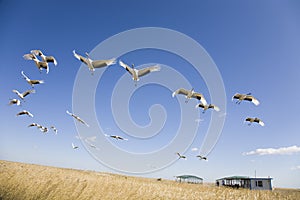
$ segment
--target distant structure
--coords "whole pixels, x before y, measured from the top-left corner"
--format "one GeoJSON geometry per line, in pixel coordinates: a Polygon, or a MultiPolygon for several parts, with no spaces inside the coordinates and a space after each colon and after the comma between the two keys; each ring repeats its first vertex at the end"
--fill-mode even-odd
{"type": "Polygon", "coordinates": [[[244,188],[252,190],[272,190],[272,186],[271,182],[272,178],[254,178],[243,176],[229,176],[231,177],[227,177],[221,178],[216,180],[216,185],[219,186],[227,186],[237,188],[244,188]]]}
{"type": "Polygon", "coordinates": [[[192,183],[195,184],[203,184],[203,179],[199,177],[191,175],[183,175],[179,176],[175,176],[175,181],[178,182],[192,183]]]}

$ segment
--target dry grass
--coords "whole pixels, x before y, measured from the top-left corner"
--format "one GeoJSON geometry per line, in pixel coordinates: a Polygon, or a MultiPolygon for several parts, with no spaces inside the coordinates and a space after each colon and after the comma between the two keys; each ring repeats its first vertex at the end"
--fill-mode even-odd
{"type": "Polygon", "coordinates": [[[169,199],[214,199],[224,199],[228,200],[233,199],[243,199],[276,200],[289,199],[300,200],[300,190],[292,189],[277,189],[273,191],[253,191],[242,189],[233,189],[221,187],[217,187],[208,184],[200,185],[183,183],[179,183],[168,180],[157,181],[156,179],[139,178],[105,173],[101,173],[68,169],[64,169],[4,161],[0,161],[0,200],[12,199],[16,200],[35,199],[49,199],[53,200],[58,199],[117,199],[169,199]]]}

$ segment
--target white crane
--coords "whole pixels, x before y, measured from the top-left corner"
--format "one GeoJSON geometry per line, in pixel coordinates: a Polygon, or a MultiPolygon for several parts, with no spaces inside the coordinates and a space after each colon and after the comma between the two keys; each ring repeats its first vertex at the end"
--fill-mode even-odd
{"type": "Polygon", "coordinates": [[[50,128],[54,131],[55,135],[56,135],[58,131],[56,127],[52,125],[50,128]]]}
{"type": "Polygon", "coordinates": [[[264,122],[260,119],[256,117],[255,118],[247,117],[245,120],[245,122],[249,122],[248,125],[250,125],[254,122],[260,124],[261,126],[265,126],[264,122]]]}
{"type": "Polygon", "coordinates": [[[44,126],[38,124],[37,127],[41,132],[46,133],[48,132],[48,128],[44,126]]]}
{"type": "Polygon", "coordinates": [[[46,133],[48,132],[48,128],[41,125],[37,123],[31,123],[31,124],[27,126],[29,127],[37,127],[41,132],[46,133]]]}
{"type": "Polygon", "coordinates": [[[86,144],[87,142],[89,146],[95,149],[100,150],[98,147],[91,143],[93,142],[89,140],[91,139],[87,138],[85,140],[86,144]]]}
{"type": "Polygon", "coordinates": [[[124,138],[120,136],[116,135],[112,135],[104,134],[106,137],[110,137],[115,139],[118,140],[123,140],[127,141],[129,139],[125,138],[124,138]]]}
{"type": "Polygon", "coordinates": [[[72,148],[74,149],[78,149],[79,147],[73,144],[75,143],[72,143],[72,144],[72,148]]]}
{"type": "Polygon", "coordinates": [[[31,50],[31,53],[38,56],[41,56],[42,60],[47,63],[53,63],[56,67],[57,63],[56,59],[52,56],[47,56],[43,54],[41,50],[31,50]]]}
{"type": "Polygon", "coordinates": [[[186,160],[187,159],[186,156],[182,155],[178,152],[176,152],[176,155],[178,155],[178,159],[182,159],[186,160]]]}
{"type": "Polygon", "coordinates": [[[68,110],[65,112],[74,118],[79,122],[87,126],[88,127],[90,126],[83,120],[79,117],[72,113],[71,114],[68,110]]]}
{"type": "Polygon", "coordinates": [[[194,91],[194,88],[190,89],[192,90],[187,90],[183,88],[180,88],[178,89],[172,93],[172,97],[175,97],[175,95],[180,94],[184,95],[186,96],[186,100],[185,102],[187,103],[189,99],[194,98],[195,98],[201,101],[203,105],[207,105],[207,103],[206,99],[205,99],[203,94],[198,93],[194,91]]]}
{"type": "Polygon", "coordinates": [[[32,54],[26,54],[22,57],[27,60],[32,60],[36,63],[35,64],[41,73],[42,68],[43,69],[47,69],[46,70],[47,75],[49,72],[49,67],[47,62],[38,60],[38,59],[35,55],[31,53],[32,54]]]}
{"type": "Polygon", "coordinates": [[[24,98],[28,95],[32,93],[35,93],[35,90],[26,90],[25,92],[21,93],[17,90],[15,89],[11,91],[15,93],[19,96],[17,97],[22,98],[20,99],[24,100],[24,98]]]}
{"type": "Polygon", "coordinates": [[[250,101],[255,105],[256,105],[256,106],[260,104],[260,103],[255,97],[250,94],[252,93],[244,94],[236,93],[232,98],[232,100],[237,99],[236,104],[240,104],[243,100],[250,101]]]}
{"type": "Polygon", "coordinates": [[[33,87],[35,86],[33,85],[40,84],[44,83],[44,81],[42,80],[32,80],[27,77],[24,73],[23,70],[21,73],[24,78],[27,82],[29,84],[33,87]]]}
{"type": "Polygon", "coordinates": [[[40,127],[40,125],[36,123],[30,123],[32,124],[28,125],[28,127],[32,127],[37,126],[35,127],[40,127]]]}
{"type": "Polygon", "coordinates": [[[200,103],[196,105],[196,108],[201,107],[199,108],[203,108],[203,113],[207,110],[211,108],[212,109],[213,109],[218,112],[219,111],[220,111],[219,107],[215,106],[217,105],[211,104],[205,104],[205,105],[202,103],[200,103]]]}
{"type": "Polygon", "coordinates": [[[16,99],[10,99],[9,104],[9,105],[13,105],[14,104],[18,106],[21,104],[20,100],[16,99]]]}
{"type": "Polygon", "coordinates": [[[33,117],[33,114],[26,110],[24,110],[20,111],[20,112],[16,114],[16,116],[25,115],[30,116],[28,117],[33,117]]]}
{"type": "Polygon", "coordinates": [[[126,64],[120,60],[119,63],[119,65],[126,69],[132,76],[133,81],[134,80],[136,86],[137,81],[139,81],[139,78],[145,75],[151,73],[149,72],[160,71],[160,66],[158,65],[156,65],[148,67],[141,69],[136,69],[134,68],[134,64],[132,64],[132,68],[130,67],[126,64]]]}
{"type": "Polygon", "coordinates": [[[207,157],[199,155],[195,156],[197,157],[201,160],[207,160],[207,157]]]}
{"type": "Polygon", "coordinates": [[[114,58],[106,60],[93,60],[90,58],[88,53],[86,51],[86,57],[84,57],[76,53],[74,49],[73,51],[73,54],[75,58],[76,58],[87,65],[89,69],[92,73],[92,75],[95,70],[95,68],[100,68],[112,65],[116,63],[116,59],[114,58]]]}

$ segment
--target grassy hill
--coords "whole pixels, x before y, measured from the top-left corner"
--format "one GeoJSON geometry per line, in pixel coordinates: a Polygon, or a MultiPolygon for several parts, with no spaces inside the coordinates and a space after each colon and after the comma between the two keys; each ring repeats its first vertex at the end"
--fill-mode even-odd
{"type": "Polygon", "coordinates": [[[279,189],[272,191],[253,191],[242,189],[233,189],[221,187],[217,187],[207,184],[200,185],[196,184],[178,183],[174,181],[168,180],[157,181],[157,179],[141,178],[104,173],[60,168],[41,166],[37,165],[20,163],[4,161],[0,161],[0,200],[12,199],[13,200],[38,199],[48,200],[75,199],[152,199],[214,199],[212,200],[221,199],[266,199],[270,200],[283,199],[300,199],[300,190],[286,189],[279,189]]]}

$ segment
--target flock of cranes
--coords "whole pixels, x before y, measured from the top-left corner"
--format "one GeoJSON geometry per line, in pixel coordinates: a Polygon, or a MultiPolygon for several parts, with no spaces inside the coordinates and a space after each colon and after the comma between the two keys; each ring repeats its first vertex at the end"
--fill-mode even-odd
{"type": "MultiPolygon", "coordinates": [[[[26,54],[22,57],[27,60],[32,60],[36,63],[35,64],[40,72],[40,74],[43,69],[45,69],[47,74],[49,73],[49,63],[53,63],[56,67],[57,63],[56,59],[52,56],[45,56],[42,52],[41,50],[32,50],[31,53],[26,54]],[[42,60],[39,60],[37,56],[41,57],[42,60]]],[[[32,89],[29,89],[23,92],[18,91],[16,88],[11,91],[17,95],[19,99],[15,98],[14,99],[10,99],[9,104],[10,105],[14,105],[21,106],[25,101],[25,97],[29,96],[28,95],[36,93],[36,90],[32,89]]],[[[28,84],[33,88],[37,85],[39,84],[43,84],[44,82],[43,80],[39,80],[31,79],[23,72],[25,71],[21,71],[21,74],[28,84]]],[[[34,123],[29,124],[28,127],[35,127],[41,131],[43,133],[47,133],[50,129],[47,127],[38,123],[32,122],[34,123]]],[[[22,110],[15,115],[17,116],[21,116],[26,115],[32,118],[35,116],[29,111],[24,109],[22,110]]],[[[55,135],[58,131],[54,125],[53,125],[49,128],[51,129],[52,129],[55,135]]]]}
{"type": "MultiPolygon", "coordinates": [[[[220,110],[216,105],[212,104],[208,104],[203,94],[198,93],[193,90],[195,89],[187,90],[183,88],[181,88],[173,92],[172,96],[175,97],[175,95],[180,94],[185,95],[186,97],[186,103],[190,100],[188,99],[194,98],[200,101],[195,107],[197,108],[199,107],[203,109],[203,113],[210,108],[215,110],[216,111],[220,111],[220,110]]],[[[261,103],[255,97],[250,94],[252,93],[244,94],[236,93],[232,98],[232,100],[237,99],[236,104],[240,104],[243,101],[247,101],[251,102],[255,105],[257,106],[261,103]]],[[[265,126],[264,122],[260,119],[256,117],[255,118],[249,117],[245,118],[245,122],[249,122],[248,125],[250,125],[254,122],[260,124],[258,125],[265,126]]],[[[179,153],[179,152],[175,152],[178,157],[178,159],[182,159],[186,160],[187,158],[186,156],[179,153]]],[[[207,157],[206,157],[202,155],[195,156],[201,160],[207,160],[207,157]]]]}
{"type": "Polygon", "coordinates": [[[23,58],[27,60],[32,60],[34,61],[36,66],[39,70],[40,71],[44,69],[45,69],[47,74],[49,73],[49,63],[53,63],[56,67],[57,63],[56,59],[52,56],[47,56],[43,54],[41,50],[31,50],[30,53],[24,55],[23,58]],[[42,59],[43,60],[39,60],[36,56],[40,56],[42,59]]]}
{"type": "MultiPolygon", "coordinates": [[[[249,101],[253,103],[254,105],[258,106],[260,103],[255,97],[251,95],[251,93],[246,94],[242,94],[236,93],[232,98],[232,100],[237,99],[236,104],[240,104],[243,101],[249,101]]],[[[256,117],[255,118],[251,117],[247,117],[245,120],[245,122],[249,122],[248,125],[250,125],[254,122],[259,124],[259,125],[263,126],[265,125],[263,121],[260,119],[256,117]]]]}
{"type": "MultiPolygon", "coordinates": [[[[186,99],[184,103],[188,103],[190,99],[194,98],[200,102],[194,107],[198,108],[203,109],[202,113],[204,113],[209,109],[211,109],[218,112],[221,109],[216,105],[212,104],[208,104],[203,94],[194,91],[194,87],[190,90],[184,88],[180,88],[172,93],[172,97],[175,97],[177,95],[184,95],[186,99]]],[[[43,54],[41,50],[31,50],[30,53],[24,55],[23,58],[26,60],[33,60],[40,73],[44,70],[46,70],[47,75],[50,71],[49,64],[52,63],[57,67],[57,60],[52,56],[47,56],[43,54]],[[41,60],[38,59],[39,56],[41,60]]],[[[92,75],[96,69],[110,66],[116,64],[117,62],[116,58],[112,58],[107,60],[92,60],[87,52],[85,57],[77,53],[73,49],[73,54],[75,58],[79,60],[87,66],[92,75]]],[[[119,59],[118,64],[126,70],[131,76],[136,86],[140,78],[152,72],[156,72],[161,70],[159,65],[150,66],[142,69],[136,69],[133,63],[130,68],[130,66],[119,59]]],[[[30,89],[23,92],[21,92],[15,89],[11,91],[16,94],[19,99],[15,98],[9,100],[9,105],[14,105],[21,106],[21,101],[25,101],[25,97],[36,92],[34,89],[30,89]]],[[[255,105],[258,106],[260,103],[251,93],[245,94],[236,93],[232,98],[232,100],[237,99],[236,104],[239,104],[243,101],[247,101],[251,102],[255,105]]],[[[45,82],[42,80],[30,79],[22,70],[21,74],[28,84],[33,88],[38,84],[42,84],[45,82]]],[[[252,118],[248,117],[244,120],[250,124],[254,122],[260,124],[258,125],[264,126],[264,122],[260,119],[256,117],[252,118]]],[[[46,133],[50,130],[46,127],[37,123],[32,123],[27,127],[37,127],[41,132],[46,133]]],[[[84,125],[88,127],[90,125],[78,116],[72,113],[67,110],[66,113],[84,125]]],[[[17,116],[26,115],[33,118],[33,114],[30,111],[26,110],[22,110],[16,114],[17,116]]],[[[111,135],[105,134],[105,136],[113,139],[125,141],[129,139],[116,135],[111,135]]],[[[179,159],[186,159],[186,156],[182,155],[178,152],[175,152],[179,159]]],[[[207,157],[200,155],[195,156],[201,160],[207,160],[207,157]]],[[[50,127],[56,135],[58,131],[54,125],[50,127]]],[[[79,147],[72,143],[72,148],[76,149],[79,147]]],[[[90,144],[91,147],[98,148],[94,145],[90,144]]]]}
{"type": "MultiPolygon", "coordinates": [[[[181,154],[178,152],[176,152],[177,157],[178,155],[178,161],[180,159],[187,160],[187,157],[186,156],[181,154]]],[[[200,155],[195,156],[200,159],[198,160],[207,160],[207,157],[200,155]]]]}

